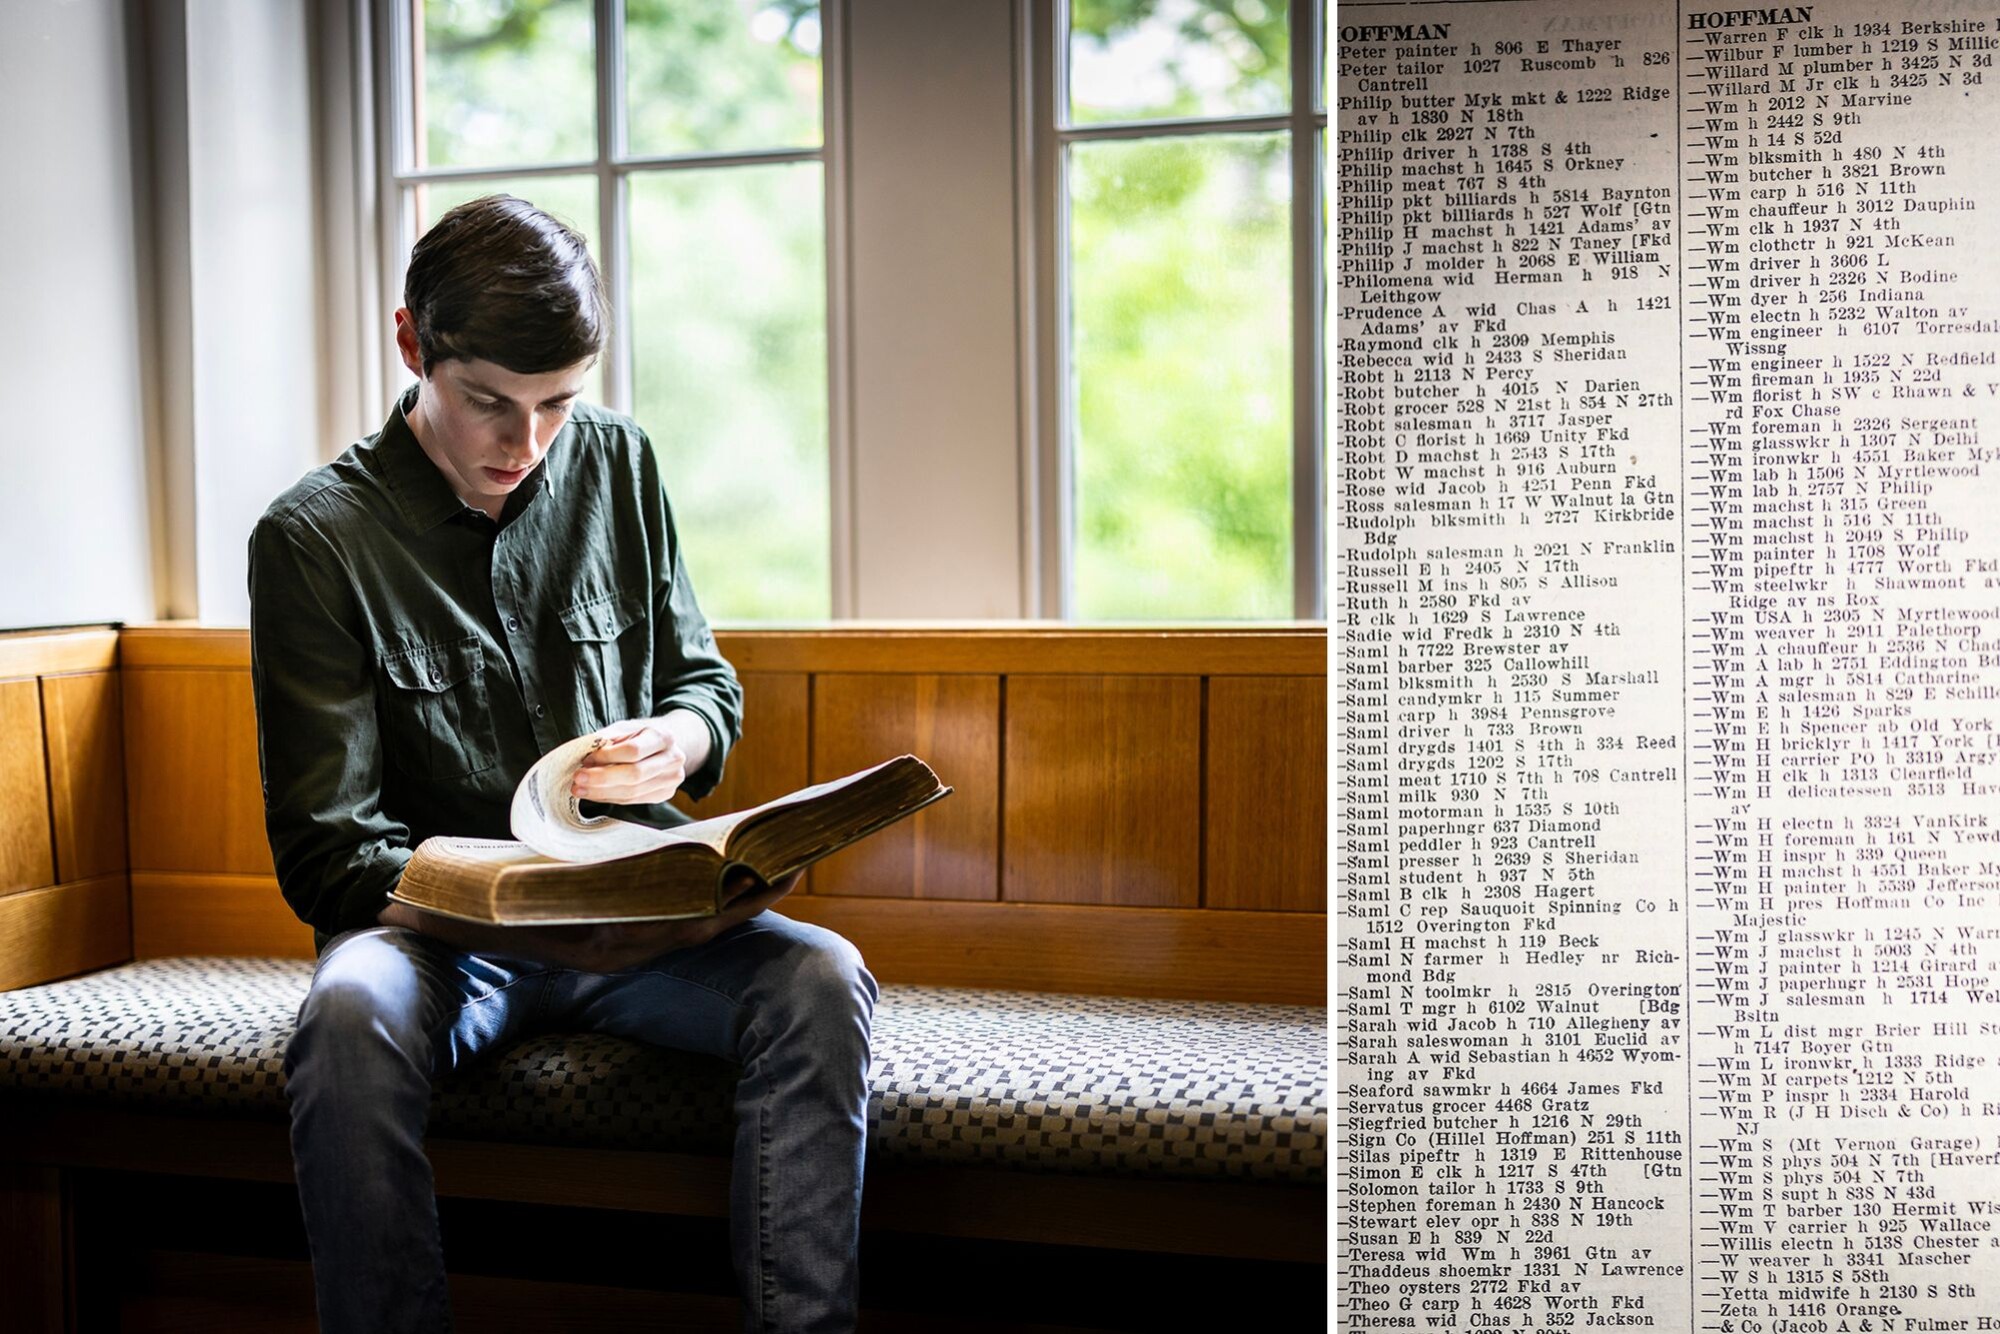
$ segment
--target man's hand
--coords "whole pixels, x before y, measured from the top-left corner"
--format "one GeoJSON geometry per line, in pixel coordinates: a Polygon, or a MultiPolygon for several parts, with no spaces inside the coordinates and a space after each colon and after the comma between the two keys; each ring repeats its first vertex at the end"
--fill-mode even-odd
{"type": "Polygon", "coordinates": [[[573,778],[572,793],[577,797],[606,803],[636,805],[665,801],[677,792],[687,773],[687,757],[677,738],[653,719],[617,723],[598,732],[601,745],[584,759],[583,766],[573,778]]]}
{"type": "Polygon", "coordinates": [[[572,784],[572,793],[579,798],[612,804],[641,805],[666,801],[677,792],[689,773],[699,769],[707,758],[710,740],[707,725],[692,710],[678,709],[661,718],[628,720],[599,729],[600,747],[586,757],[572,784]]]}

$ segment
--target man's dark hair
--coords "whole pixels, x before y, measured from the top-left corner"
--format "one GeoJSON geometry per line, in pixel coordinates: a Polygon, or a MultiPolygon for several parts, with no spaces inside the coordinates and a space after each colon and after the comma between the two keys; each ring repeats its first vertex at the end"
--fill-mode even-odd
{"type": "Polygon", "coordinates": [[[437,362],[457,358],[490,361],[518,374],[539,374],[564,368],[600,353],[608,328],[608,302],[601,277],[579,233],[526,201],[503,193],[471,200],[448,211],[416,242],[406,274],[403,303],[412,312],[424,373],[428,377],[437,362]]]}

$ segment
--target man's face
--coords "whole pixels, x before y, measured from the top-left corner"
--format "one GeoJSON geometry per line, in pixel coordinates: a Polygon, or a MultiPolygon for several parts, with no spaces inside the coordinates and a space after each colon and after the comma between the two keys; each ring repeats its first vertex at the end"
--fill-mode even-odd
{"type": "Polygon", "coordinates": [[[397,341],[406,365],[424,380],[409,420],[421,446],[463,501],[497,519],[507,497],[542,460],[566,419],[592,362],[586,360],[556,371],[525,376],[485,360],[440,360],[424,378],[408,310],[397,311],[397,341]]]}

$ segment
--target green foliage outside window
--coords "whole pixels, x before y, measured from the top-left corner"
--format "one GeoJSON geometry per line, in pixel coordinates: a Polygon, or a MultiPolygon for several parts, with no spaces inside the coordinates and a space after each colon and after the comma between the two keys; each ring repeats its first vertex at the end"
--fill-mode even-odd
{"type": "Polygon", "coordinates": [[[1271,618],[1291,615],[1291,446],[1288,182],[1284,135],[1262,134],[1109,141],[1074,145],[1070,159],[1075,477],[1074,607],[1085,618],[1271,618]]]}
{"type": "MultiPolygon", "coordinates": [[[[1073,607],[1084,618],[1283,618],[1292,615],[1291,289],[1288,134],[1281,132],[1083,141],[1069,149],[1071,398],[1074,469],[1073,607]]],[[[1075,123],[1281,113],[1289,106],[1289,37],[1283,0],[1077,0],[1071,9],[1071,107],[1075,123]]]]}
{"type": "MultiPolygon", "coordinates": [[[[1282,617],[1291,615],[1290,266],[1288,135],[1281,132],[1077,143],[1069,152],[1071,386],[1075,457],[1074,608],[1083,617],[1282,617]]],[[[630,308],[636,411],[657,444],[708,611],[721,619],[788,619],[828,614],[823,172],[814,164],[632,175],[630,308]]],[[[626,0],[628,151],[639,155],[819,146],[821,14],[810,0],[626,0]]],[[[425,0],[421,103],[426,165],[494,165],[594,159],[598,150],[591,0],[425,0]]],[[[1075,122],[1282,113],[1289,104],[1289,44],[1285,0],[1075,0],[1070,9],[1075,122]]],[[[446,201],[503,187],[552,209],[598,240],[593,180],[581,177],[428,186],[433,217],[446,201]]]]}

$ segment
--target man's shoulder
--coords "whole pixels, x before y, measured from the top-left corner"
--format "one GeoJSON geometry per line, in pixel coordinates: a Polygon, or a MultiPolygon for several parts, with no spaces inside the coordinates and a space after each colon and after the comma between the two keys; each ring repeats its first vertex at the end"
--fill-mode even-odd
{"type": "Polygon", "coordinates": [[[568,425],[576,451],[604,458],[628,462],[642,451],[650,449],[650,441],[641,427],[629,416],[598,404],[578,402],[572,410],[568,425]]]}
{"type": "Polygon", "coordinates": [[[357,454],[358,446],[352,446],[333,461],[311,469],[269,503],[257,521],[257,528],[279,530],[294,534],[320,526],[318,521],[343,513],[357,515],[365,510],[371,488],[357,454]]]}
{"type": "Polygon", "coordinates": [[[614,489],[637,485],[644,489],[649,475],[654,475],[652,443],[644,430],[630,416],[593,403],[577,403],[567,427],[571,439],[565,469],[587,487],[605,486],[614,489]]]}
{"type": "Polygon", "coordinates": [[[589,431],[602,436],[645,440],[645,433],[631,417],[599,404],[578,399],[574,402],[569,421],[580,431],[589,431]]]}
{"type": "Polygon", "coordinates": [[[260,517],[259,523],[287,527],[298,521],[300,513],[338,499],[340,493],[352,485],[335,462],[316,466],[271,500],[260,517]]]}

